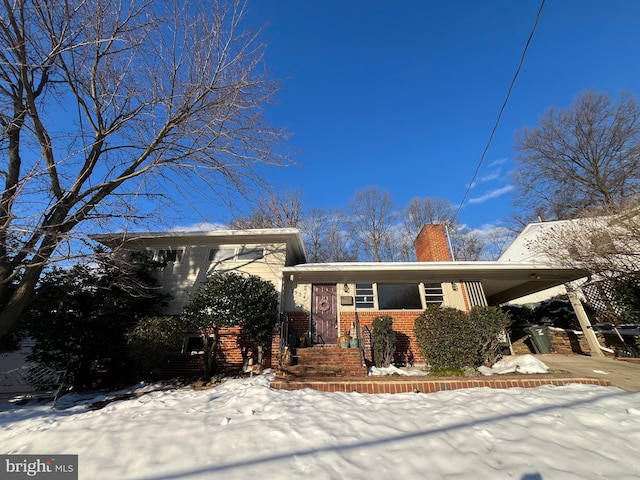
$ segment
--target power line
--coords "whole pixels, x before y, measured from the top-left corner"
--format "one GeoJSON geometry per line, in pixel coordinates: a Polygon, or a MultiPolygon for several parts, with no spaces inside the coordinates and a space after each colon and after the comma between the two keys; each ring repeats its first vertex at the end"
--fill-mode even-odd
{"type": "Polygon", "coordinates": [[[454,215],[451,223],[454,223],[475,181],[489,149],[500,122],[502,116],[508,102],[517,78],[524,62],[525,57],[539,22],[546,0],[542,0],[533,27],[526,43],[517,68],[510,85],[508,91],[486,145],[476,168],[474,174],[454,215]]]}

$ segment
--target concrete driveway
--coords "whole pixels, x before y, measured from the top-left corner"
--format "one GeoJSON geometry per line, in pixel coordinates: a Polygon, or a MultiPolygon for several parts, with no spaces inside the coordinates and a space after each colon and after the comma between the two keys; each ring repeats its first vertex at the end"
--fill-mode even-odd
{"type": "Polygon", "coordinates": [[[640,362],[630,362],[618,360],[606,357],[594,357],[583,355],[538,354],[534,356],[539,359],[555,372],[565,372],[581,376],[608,379],[614,386],[630,392],[640,392],[640,362]]]}

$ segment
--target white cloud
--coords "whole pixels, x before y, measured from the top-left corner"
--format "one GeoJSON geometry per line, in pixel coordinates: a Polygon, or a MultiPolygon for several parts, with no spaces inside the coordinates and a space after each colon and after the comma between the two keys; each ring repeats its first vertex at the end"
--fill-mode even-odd
{"type": "Polygon", "coordinates": [[[491,199],[496,198],[505,194],[513,190],[515,186],[511,185],[507,185],[501,188],[496,189],[478,197],[473,198],[469,200],[469,204],[482,203],[491,199]]]}
{"type": "Polygon", "coordinates": [[[497,159],[490,163],[489,166],[490,168],[493,167],[500,165],[502,165],[508,162],[508,160],[506,157],[504,158],[497,159]]]}

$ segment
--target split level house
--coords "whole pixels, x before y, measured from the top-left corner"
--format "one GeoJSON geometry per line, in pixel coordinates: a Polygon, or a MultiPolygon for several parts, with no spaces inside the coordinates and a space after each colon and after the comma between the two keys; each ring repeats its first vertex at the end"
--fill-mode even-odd
{"type": "MultiPolygon", "coordinates": [[[[278,325],[274,325],[274,334],[271,351],[266,358],[266,364],[279,369],[285,350],[337,345],[339,336],[347,332],[357,338],[362,361],[369,359],[369,334],[373,320],[376,316],[391,315],[398,338],[397,362],[422,362],[413,333],[413,322],[428,305],[448,306],[468,312],[474,305],[500,305],[513,299],[572,281],[587,275],[583,270],[559,267],[545,263],[493,262],[458,262],[451,259],[443,225],[425,225],[415,241],[417,262],[375,262],[307,263],[300,232],[295,229],[224,230],[202,232],[183,232],[95,235],[93,239],[111,248],[115,255],[127,256],[134,252],[143,252],[167,263],[159,277],[164,292],[173,298],[162,314],[178,316],[194,290],[212,271],[233,271],[256,275],[272,282],[280,294],[278,325]]],[[[238,329],[228,329],[218,361],[230,368],[245,365],[252,346],[238,329]]],[[[197,356],[197,339],[186,334],[182,359],[197,356]]]]}

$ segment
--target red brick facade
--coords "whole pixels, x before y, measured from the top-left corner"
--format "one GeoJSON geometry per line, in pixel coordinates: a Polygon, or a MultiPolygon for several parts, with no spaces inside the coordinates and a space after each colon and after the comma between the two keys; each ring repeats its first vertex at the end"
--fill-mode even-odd
{"type": "MultiPolygon", "coordinates": [[[[216,366],[217,372],[225,372],[242,371],[246,359],[252,359],[253,365],[257,365],[257,346],[248,337],[243,327],[228,327],[219,329],[218,350],[216,358],[216,366]]],[[[181,377],[192,377],[204,375],[203,354],[175,354],[166,359],[161,370],[161,376],[166,378],[181,377]]],[[[272,350],[267,348],[264,354],[264,368],[271,368],[272,350]]]]}
{"type": "MultiPolygon", "coordinates": [[[[371,331],[374,318],[381,316],[388,315],[393,318],[393,329],[397,335],[397,346],[394,361],[396,365],[409,365],[415,363],[422,363],[426,361],[421,355],[417,347],[416,340],[413,330],[415,320],[421,313],[417,311],[403,311],[394,310],[390,311],[364,311],[358,312],[358,317],[360,322],[361,332],[366,325],[371,331]]],[[[340,325],[351,325],[355,320],[355,312],[341,312],[340,317],[340,325]]]]}
{"type": "Polygon", "coordinates": [[[449,249],[444,225],[440,224],[426,224],[422,229],[414,242],[418,262],[430,262],[451,261],[452,259],[449,249]]]}

